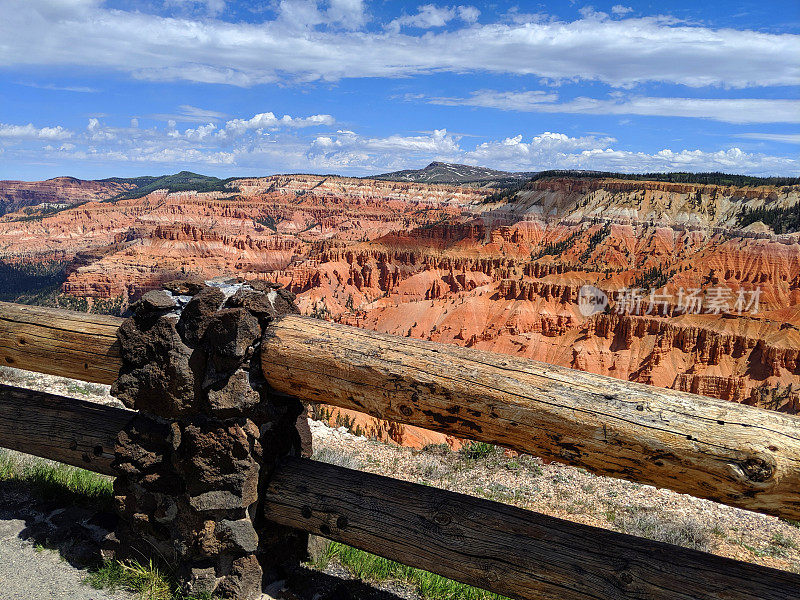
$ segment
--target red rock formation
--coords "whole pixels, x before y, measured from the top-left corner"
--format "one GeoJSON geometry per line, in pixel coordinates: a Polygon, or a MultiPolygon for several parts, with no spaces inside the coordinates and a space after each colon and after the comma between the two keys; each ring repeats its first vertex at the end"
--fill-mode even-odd
{"type": "Polygon", "coordinates": [[[58,177],[49,180],[38,182],[10,181],[0,181],[0,214],[16,211],[23,207],[39,205],[43,203],[71,205],[89,200],[106,199],[120,194],[135,186],[112,181],[85,181],[70,177],[58,177]]]}
{"type": "MultiPolygon", "coordinates": [[[[505,205],[483,203],[490,190],[304,175],[237,180],[238,193],[159,193],[114,203],[94,201],[31,221],[8,214],[0,223],[0,257],[9,262],[33,261],[45,255],[73,260],[63,290],[70,295],[131,299],[169,279],[186,274],[208,277],[233,274],[277,281],[294,291],[303,312],[381,331],[512,354],[621,378],[794,412],[800,408],[800,246],[797,235],[779,236],[735,229],[735,217],[745,206],[798,201],[798,188],[737,188],[620,180],[553,179],[536,181],[505,205]],[[715,314],[683,314],[686,293],[697,288],[704,298],[720,287],[730,290],[729,302],[715,314]],[[607,313],[584,317],[577,306],[580,288],[589,283],[612,296],[607,313]],[[617,312],[623,302],[615,294],[623,288],[641,288],[640,310],[617,312]],[[758,312],[736,309],[737,295],[750,293],[760,287],[758,312]],[[648,311],[650,290],[662,301],[648,311]]],[[[443,440],[361,416],[355,419],[363,431],[415,445],[443,440]]]]}

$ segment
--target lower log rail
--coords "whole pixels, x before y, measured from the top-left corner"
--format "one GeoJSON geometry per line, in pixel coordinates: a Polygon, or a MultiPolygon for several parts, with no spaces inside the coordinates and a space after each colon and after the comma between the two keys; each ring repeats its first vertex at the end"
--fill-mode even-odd
{"type": "MultiPolygon", "coordinates": [[[[280,463],[262,499],[267,520],[319,535],[462,582],[522,600],[794,600],[800,595],[799,575],[575,523],[491,501],[299,458],[292,458],[280,463]]],[[[113,475],[110,465],[115,436],[135,416],[136,412],[5,385],[0,385],[0,446],[113,475]]]]}
{"type": "Polygon", "coordinates": [[[617,599],[668,600],[796,600],[800,594],[799,575],[572,522],[496,502],[295,457],[282,462],[263,497],[267,520],[317,534],[401,563],[520,600],[602,600],[617,599]]]}
{"type": "Polygon", "coordinates": [[[111,466],[117,435],[136,413],[129,410],[37,391],[0,384],[0,446],[108,475],[115,474],[111,466]]]}

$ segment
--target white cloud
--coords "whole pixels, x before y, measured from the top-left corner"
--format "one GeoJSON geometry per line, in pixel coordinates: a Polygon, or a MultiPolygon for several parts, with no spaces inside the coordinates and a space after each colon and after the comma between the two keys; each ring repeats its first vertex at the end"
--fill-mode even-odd
{"type": "Polygon", "coordinates": [[[221,137],[238,136],[248,131],[275,130],[281,128],[299,128],[323,126],[332,126],[335,121],[332,116],[324,114],[313,115],[303,118],[292,117],[288,115],[278,118],[273,112],[267,112],[254,115],[251,119],[235,119],[228,121],[219,133],[221,137]]]}
{"type": "Polygon", "coordinates": [[[570,137],[563,133],[545,132],[525,142],[522,134],[509,138],[481,143],[475,149],[464,153],[464,159],[471,164],[502,165],[506,168],[525,170],[538,170],[551,167],[540,166],[552,161],[560,161],[580,151],[606,148],[616,140],[610,137],[587,136],[583,137],[570,137]]]}
{"type": "Polygon", "coordinates": [[[363,26],[368,20],[363,0],[330,0],[326,13],[328,20],[332,23],[338,24],[348,29],[357,29],[363,26]]]}
{"type": "Polygon", "coordinates": [[[0,138],[20,139],[21,140],[30,139],[53,140],[58,140],[67,139],[73,136],[73,132],[61,126],[37,128],[33,124],[21,125],[4,124],[0,122],[0,138]]]}
{"type": "Polygon", "coordinates": [[[475,23],[481,12],[473,6],[437,6],[433,4],[418,6],[416,15],[404,15],[393,20],[387,25],[387,29],[396,33],[403,27],[411,27],[423,29],[440,28],[445,26],[453,20],[458,19],[467,24],[475,23]]]}
{"type": "Polygon", "coordinates": [[[457,9],[460,20],[467,24],[471,24],[476,23],[480,15],[480,10],[473,6],[465,6],[461,5],[457,9]]]}
{"type": "Polygon", "coordinates": [[[109,141],[114,139],[117,137],[114,129],[107,127],[101,123],[99,119],[95,117],[89,119],[87,126],[87,136],[89,140],[97,142],[102,141],[109,141]]]}
{"type": "Polygon", "coordinates": [[[122,149],[115,149],[93,148],[88,149],[54,153],[53,157],[84,161],[88,160],[121,163],[135,162],[142,163],[153,163],[165,165],[164,169],[177,170],[176,165],[233,165],[235,161],[235,154],[228,152],[206,152],[192,148],[181,148],[150,145],[141,147],[122,149]]]}
{"type": "MultiPolygon", "coordinates": [[[[298,164],[311,146],[311,141],[296,135],[306,128],[334,126],[335,120],[330,115],[318,114],[305,117],[277,116],[270,111],[247,118],[230,119],[221,126],[211,122],[187,128],[179,128],[176,120],[168,120],[166,126],[143,128],[136,117],[132,117],[128,127],[116,127],[105,124],[100,117],[89,117],[85,131],[73,132],[61,126],[37,128],[32,125],[0,125],[0,145],[12,150],[15,158],[23,160],[49,158],[60,161],[81,160],[99,161],[108,163],[149,162],[167,165],[168,169],[208,165],[230,165],[258,163],[259,158],[268,157],[273,163],[298,164]],[[68,138],[72,143],[58,145],[46,142],[68,138]]],[[[191,115],[220,114],[185,105],[181,110],[191,115]]]]}
{"type": "Polygon", "coordinates": [[[760,133],[756,132],[754,133],[747,133],[735,134],[735,137],[782,143],[795,144],[800,144],[800,133],[794,134],[786,134],[760,133]]]}
{"type": "Polygon", "coordinates": [[[581,7],[578,12],[586,19],[591,20],[602,21],[608,19],[608,14],[601,11],[597,11],[594,7],[590,6],[581,7]]]}
{"type": "Polygon", "coordinates": [[[139,78],[154,80],[184,80],[245,86],[289,79],[294,81],[335,80],[346,77],[398,77],[443,71],[507,73],[540,77],[552,81],[575,80],[599,81],[621,88],[650,80],[696,86],[717,85],[731,88],[800,84],[800,64],[793,57],[800,55],[800,36],[684,25],[659,17],[599,19],[597,13],[570,22],[552,21],[470,24],[477,14],[474,10],[424,5],[417,14],[400,17],[430,28],[442,22],[452,25],[449,30],[419,31],[393,28],[380,32],[329,27],[335,19],[358,13],[356,3],[346,3],[354,12],[348,13],[344,1],[328,5],[324,11],[316,1],[282,0],[277,20],[256,24],[227,22],[219,19],[166,18],[144,13],[104,8],[99,1],[87,0],[6,0],[0,4],[0,61],[5,67],[60,66],[70,65],[125,72],[139,78]],[[456,18],[467,27],[451,27],[456,18]]]}
{"type": "Polygon", "coordinates": [[[522,135],[483,142],[472,148],[464,148],[460,137],[438,129],[430,134],[415,136],[388,136],[384,138],[366,138],[348,131],[344,134],[317,136],[306,154],[309,170],[325,168],[361,174],[400,169],[431,160],[442,160],[516,171],[534,171],[550,169],[581,169],[629,172],[670,171],[720,171],[758,175],[795,174],[800,166],[798,159],[745,152],[737,148],[709,152],[696,149],[663,149],[655,153],[633,152],[615,148],[617,141],[612,137],[599,135],[571,136],[556,132],[547,132],[528,138],[522,135]]]}
{"type": "Polygon", "coordinates": [[[793,158],[772,156],[758,153],[747,153],[736,147],[712,152],[685,149],[681,150],[663,149],[655,153],[633,152],[611,148],[613,138],[572,138],[562,134],[546,133],[524,142],[522,136],[481,144],[472,151],[466,152],[462,158],[469,164],[489,165],[510,170],[582,169],[624,172],[687,171],[721,171],[729,173],[743,173],[755,175],[770,175],[796,173],[800,165],[800,161],[793,158]]]}
{"type": "Polygon", "coordinates": [[[614,15],[621,16],[631,13],[633,9],[620,4],[612,6],[611,11],[614,15]]]}
{"type": "Polygon", "coordinates": [[[278,19],[281,24],[287,26],[291,29],[295,29],[312,28],[324,22],[324,14],[319,10],[318,3],[314,0],[279,0],[277,7],[278,19]]]}
{"type": "MultiPolygon", "coordinates": [[[[199,126],[193,129],[191,128],[185,130],[183,135],[186,139],[196,141],[202,141],[208,138],[217,130],[217,126],[212,123],[207,123],[209,124],[199,126]]],[[[170,134],[173,137],[180,137],[178,131],[170,134]]]]}
{"type": "MultiPolygon", "coordinates": [[[[182,129],[173,121],[158,127],[112,127],[93,116],[83,131],[73,132],[60,125],[38,128],[31,125],[0,124],[0,147],[5,160],[50,160],[59,165],[74,161],[93,161],[123,168],[127,162],[154,163],[169,171],[185,168],[199,170],[206,166],[224,167],[231,176],[237,174],[237,169],[256,168],[262,173],[309,171],[364,175],[383,171],[396,170],[434,160],[472,164],[508,170],[533,171],[556,168],[605,170],[625,172],[670,171],[720,171],[758,175],[795,175],[800,169],[800,159],[747,152],[735,147],[710,151],[688,148],[665,148],[653,153],[630,151],[620,147],[616,138],[601,134],[573,136],[558,132],[545,132],[533,136],[521,134],[474,143],[471,138],[440,129],[427,132],[399,133],[383,136],[365,136],[350,130],[333,130],[336,120],[327,114],[307,117],[277,116],[273,113],[261,113],[249,118],[230,119],[223,124],[208,123],[182,129]],[[318,125],[322,131],[308,129],[318,125]]],[[[784,134],[785,139],[771,141],[800,142],[794,134],[784,134]]],[[[777,134],[741,134],[753,139],[777,134]]]]}
{"type": "Polygon", "coordinates": [[[371,170],[385,168],[406,168],[410,161],[422,158],[427,159],[443,159],[461,154],[457,136],[449,134],[444,128],[420,135],[406,136],[397,134],[379,138],[361,136],[351,131],[339,131],[334,135],[317,136],[308,148],[307,157],[311,165],[318,168],[371,170]]]}
{"type": "Polygon", "coordinates": [[[609,99],[600,99],[581,97],[565,102],[558,102],[558,94],[539,91],[503,92],[492,90],[479,90],[464,98],[429,98],[428,103],[443,105],[485,107],[526,112],[658,116],[703,118],[732,123],[800,123],[800,100],[772,99],[706,99],[630,96],[617,95],[609,99]]]}

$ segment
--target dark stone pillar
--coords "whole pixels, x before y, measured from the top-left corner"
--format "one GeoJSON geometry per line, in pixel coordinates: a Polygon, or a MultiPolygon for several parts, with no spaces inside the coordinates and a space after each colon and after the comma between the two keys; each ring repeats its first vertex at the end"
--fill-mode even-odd
{"type": "Polygon", "coordinates": [[[297,311],[291,293],[259,283],[212,286],[177,281],[162,291],[150,291],[132,306],[133,314],[119,330],[123,366],[111,392],[139,414],[119,437],[114,464],[119,474],[114,485],[117,507],[122,519],[119,541],[131,556],[156,557],[174,566],[187,593],[209,592],[222,597],[248,599],[260,597],[263,579],[271,581],[281,577],[282,565],[304,558],[307,540],[305,534],[260,521],[259,491],[266,483],[279,456],[303,454],[303,443],[296,424],[304,422],[303,407],[299,400],[273,394],[262,376],[260,339],[265,325],[281,315],[297,311]]]}

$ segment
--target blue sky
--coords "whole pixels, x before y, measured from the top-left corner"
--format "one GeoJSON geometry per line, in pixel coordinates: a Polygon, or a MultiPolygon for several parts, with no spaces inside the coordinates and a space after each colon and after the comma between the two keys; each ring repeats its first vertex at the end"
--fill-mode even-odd
{"type": "Polygon", "coordinates": [[[310,172],[360,175],[422,166],[435,159],[527,172],[557,167],[625,171],[715,170],[762,175],[800,175],[800,4],[795,0],[759,2],[679,2],[415,3],[351,0],[255,0],[251,2],[212,0],[5,0],[0,5],[0,179],[41,179],[66,174],[84,178],[168,173],[185,169],[222,176],[263,175],[281,172],[310,172]]]}

